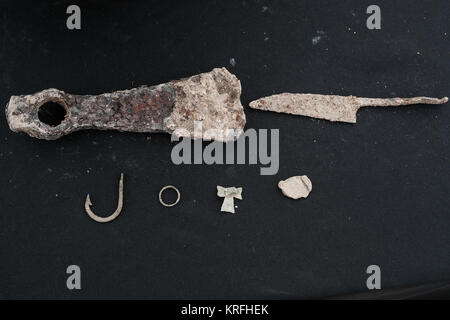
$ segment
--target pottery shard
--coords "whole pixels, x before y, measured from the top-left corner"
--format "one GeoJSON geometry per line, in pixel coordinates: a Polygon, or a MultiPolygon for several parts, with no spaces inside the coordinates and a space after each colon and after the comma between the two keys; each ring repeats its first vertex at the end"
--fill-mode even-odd
{"type": "Polygon", "coordinates": [[[279,181],[278,186],[281,190],[283,194],[287,197],[294,199],[307,198],[312,189],[312,183],[310,179],[305,175],[300,176],[294,176],[284,180],[279,181]]]}

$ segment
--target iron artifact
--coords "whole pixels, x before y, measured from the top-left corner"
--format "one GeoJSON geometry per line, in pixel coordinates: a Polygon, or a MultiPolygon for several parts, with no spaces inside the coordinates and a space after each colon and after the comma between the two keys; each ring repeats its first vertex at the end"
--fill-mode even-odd
{"type": "Polygon", "coordinates": [[[441,99],[425,97],[403,98],[390,98],[386,99],[372,98],[360,98],[352,96],[323,95],[315,94],[302,94],[282,93],[258,99],[250,103],[250,107],[254,109],[305,116],[333,121],[352,123],[356,123],[357,118],[356,115],[359,108],[367,106],[401,106],[417,104],[445,104],[448,100],[447,96],[441,99]]]}
{"type": "Polygon", "coordinates": [[[97,95],[74,95],[55,89],[49,89],[30,95],[12,96],[6,107],[6,117],[11,130],[17,132],[24,132],[33,137],[48,140],[54,140],[75,131],[86,129],[112,130],[138,132],[165,132],[194,139],[201,138],[208,140],[226,141],[236,139],[226,134],[226,130],[232,129],[239,133],[243,131],[246,120],[240,100],[241,90],[240,80],[224,68],[216,68],[209,72],[196,75],[191,77],[154,86],[143,86],[132,89],[97,95]],[[199,122],[202,126],[202,133],[194,129],[194,122],[199,122]],[[49,116],[61,116],[60,122],[55,123],[49,116]],[[208,136],[204,136],[203,132],[208,132],[208,136]]]}

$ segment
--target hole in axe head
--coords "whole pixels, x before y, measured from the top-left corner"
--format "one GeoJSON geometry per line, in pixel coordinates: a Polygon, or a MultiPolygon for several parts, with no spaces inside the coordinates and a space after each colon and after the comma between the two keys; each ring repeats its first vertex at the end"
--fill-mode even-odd
{"type": "Polygon", "coordinates": [[[48,101],[41,105],[38,110],[38,117],[41,122],[53,127],[58,126],[65,119],[67,112],[66,108],[61,103],[54,101],[48,101]]]}

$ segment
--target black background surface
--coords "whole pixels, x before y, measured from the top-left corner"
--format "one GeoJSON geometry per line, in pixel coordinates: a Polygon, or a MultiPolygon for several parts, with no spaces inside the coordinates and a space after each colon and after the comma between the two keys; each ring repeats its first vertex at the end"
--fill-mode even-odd
{"type": "Polygon", "coordinates": [[[381,267],[383,288],[450,279],[449,154],[449,106],[416,106],[405,108],[364,108],[358,112],[358,123],[353,125],[252,110],[246,107],[251,100],[274,93],[295,92],[383,97],[426,95],[440,97],[449,95],[450,45],[448,40],[450,5],[449,1],[375,1],[382,9],[382,30],[373,31],[366,29],[366,8],[374,1],[210,1],[156,2],[132,1],[75,2],[82,9],[82,30],[70,32],[66,27],[66,8],[71,2],[2,2],[0,6],[0,100],[5,106],[11,95],[29,94],[52,86],[74,94],[97,94],[149,84],[156,84],[225,66],[241,80],[243,91],[241,98],[247,117],[247,128],[280,128],[280,167],[277,176],[259,176],[259,165],[173,165],[169,156],[173,145],[168,134],[143,134],[91,131],[78,132],[55,141],[42,141],[9,131],[5,117],[0,117],[1,142],[0,147],[0,298],[170,298],[209,299],[312,298],[366,290],[366,267],[374,263],[381,267]],[[119,172],[125,172],[125,206],[118,219],[106,225],[90,221],[83,209],[86,193],[91,193],[95,212],[106,215],[115,210],[119,172]],[[285,198],[276,187],[279,180],[306,173],[314,184],[309,199],[296,201],[285,198]],[[220,214],[217,185],[243,186],[243,201],[237,201],[237,215],[220,214]],[[157,195],[162,185],[176,184],[183,194],[178,206],[168,209],[159,204],[157,195]],[[82,291],[66,289],[66,268],[73,263],[82,269],[82,291]],[[323,32],[320,42],[313,46],[312,38],[323,32]],[[235,68],[228,62],[235,58],[235,68]]]}

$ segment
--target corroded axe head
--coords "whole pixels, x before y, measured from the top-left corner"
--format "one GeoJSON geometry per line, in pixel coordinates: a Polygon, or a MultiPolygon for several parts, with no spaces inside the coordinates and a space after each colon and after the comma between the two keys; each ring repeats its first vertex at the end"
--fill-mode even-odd
{"type": "Polygon", "coordinates": [[[217,68],[209,72],[151,87],[143,86],[133,89],[97,95],[72,95],[56,89],[49,89],[30,95],[12,96],[6,107],[6,115],[10,130],[17,132],[24,132],[33,137],[50,140],[56,139],[72,132],[85,129],[115,130],[137,132],[166,132],[195,139],[200,138],[222,141],[232,140],[243,131],[246,120],[240,100],[241,88],[240,81],[224,68],[217,68]],[[202,131],[194,130],[194,123],[201,124],[202,131]],[[234,130],[234,136],[228,133],[234,130]]]}

